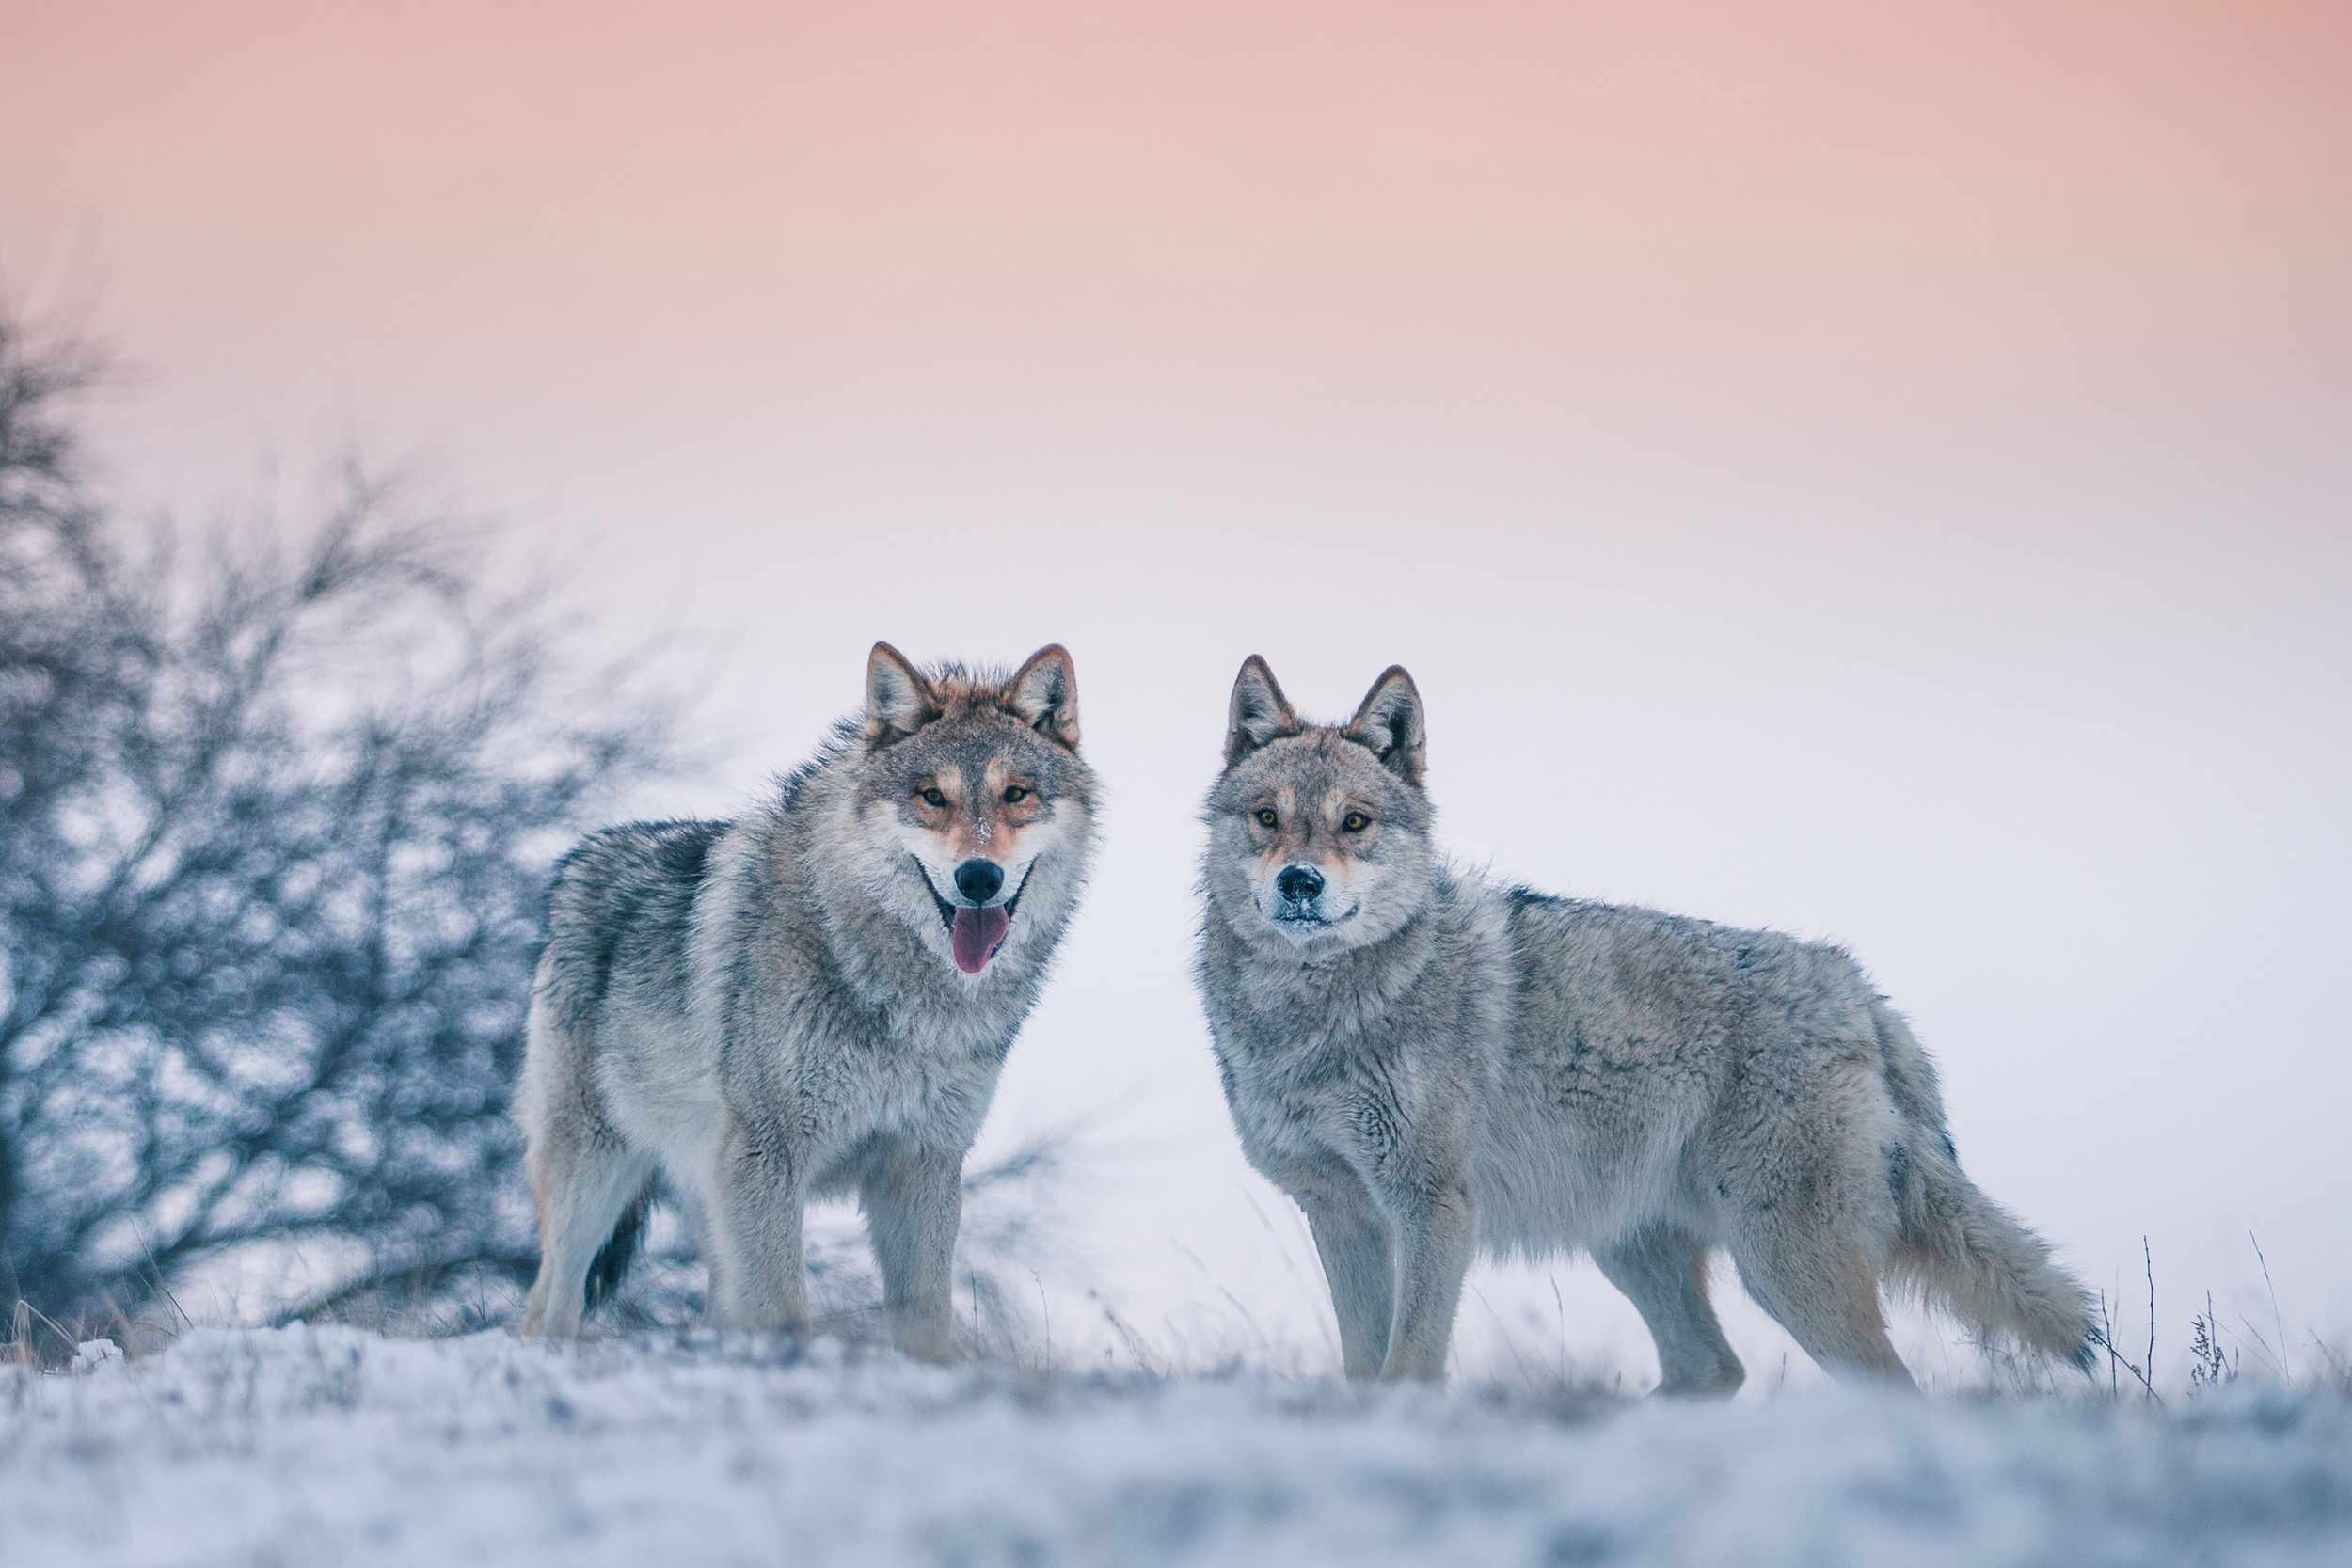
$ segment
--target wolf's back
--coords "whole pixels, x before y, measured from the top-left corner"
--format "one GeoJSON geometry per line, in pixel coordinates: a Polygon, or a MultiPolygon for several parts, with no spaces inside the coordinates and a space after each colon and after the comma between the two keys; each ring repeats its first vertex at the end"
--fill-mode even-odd
{"type": "Polygon", "coordinates": [[[599,831],[583,840],[559,863],[548,900],[547,942],[538,974],[538,992],[555,1026],[573,1031],[588,1024],[612,984],[616,965],[628,969],[682,958],[695,895],[705,874],[709,848],[730,824],[708,820],[629,824],[599,831]]]}

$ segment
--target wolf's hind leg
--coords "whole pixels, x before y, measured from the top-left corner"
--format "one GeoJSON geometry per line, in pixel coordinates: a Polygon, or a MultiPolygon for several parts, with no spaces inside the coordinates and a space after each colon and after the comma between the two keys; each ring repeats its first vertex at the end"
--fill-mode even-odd
{"type": "Polygon", "coordinates": [[[712,1319],[720,1327],[807,1333],[809,1321],[803,1243],[805,1193],[783,1147],[784,1132],[774,1128],[756,1132],[732,1117],[718,1149],[708,1225],[711,1242],[712,1319]]]}
{"type": "Polygon", "coordinates": [[[1730,1395],[1744,1383],[1744,1369],[1727,1341],[1707,1293],[1707,1246],[1686,1231],[1661,1226],[1596,1250],[1595,1259],[1606,1277],[1635,1305],[1653,1337],[1661,1369],[1661,1394],[1692,1396],[1730,1395]]]}
{"type": "Polygon", "coordinates": [[[1909,1386],[1914,1380],[1889,1340],[1878,1292],[1878,1271],[1857,1248],[1823,1235],[1777,1229],[1734,1242],[1732,1251],[1749,1292],[1793,1336],[1807,1354],[1834,1374],[1854,1371],[1909,1386]]]}
{"type": "Polygon", "coordinates": [[[883,1280],[885,1322],[894,1346],[905,1354],[929,1361],[947,1360],[952,1348],[952,1268],[961,1213],[961,1157],[905,1141],[889,1140],[879,1148],[862,1172],[859,1191],[874,1254],[883,1280]]]}
{"type": "Polygon", "coordinates": [[[539,1212],[541,1238],[540,1269],[526,1303],[522,1332],[528,1335],[567,1338],[578,1335],[585,1307],[585,1287],[590,1267],[628,1208],[644,1191],[654,1170],[652,1158],[632,1153],[607,1132],[582,1128],[575,1132],[550,1130],[532,1143],[527,1161],[539,1212]]]}

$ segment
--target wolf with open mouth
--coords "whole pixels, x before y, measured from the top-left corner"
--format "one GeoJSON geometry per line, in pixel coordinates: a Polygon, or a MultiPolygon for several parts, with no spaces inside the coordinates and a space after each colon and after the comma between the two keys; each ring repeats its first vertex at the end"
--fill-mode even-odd
{"type": "Polygon", "coordinates": [[[594,834],[563,862],[550,899],[548,942],[536,976],[518,1106],[543,1241],[540,1271],[525,1309],[525,1333],[576,1334],[590,1294],[618,1284],[651,1186],[660,1178],[697,1218],[711,1275],[710,1317],[720,1325],[803,1331],[808,1319],[801,1224],[810,1198],[854,1192],[863,1206],[884,1288],[892,1340],[905,1353],[938,1359],[949,1353],[951,1259],[960,1219],[961,1166],[1079,893],[1091,844],[1095,777],[1079,755],[1074,670],[1060,646],[1043,648],[1009,676],[946,664],[924,673],[884,642],[868,658],[866,703],[762,808],[733,821],[634,824],[594,834]]]}

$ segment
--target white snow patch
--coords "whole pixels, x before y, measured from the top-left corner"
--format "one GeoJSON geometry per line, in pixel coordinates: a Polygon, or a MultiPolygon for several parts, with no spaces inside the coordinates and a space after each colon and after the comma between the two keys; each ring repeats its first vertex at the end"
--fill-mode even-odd
{"type": "Polygon", "coordinates": [[[548,1347],[493,1333],[433,1342],[302,1328],[193,1332],[163,1355],[133,1362],[93,1354],[68,1373],[0,1372],[0,1560],[12,1568],[281,1564],[2205,1564],[2352,1562],[2352,1403],[2279,1388],[2216,1395],[2169,1412],[2094,1402],[1921,1400],[1881,1391],[1824,1388],[1754,1405],[1601,1404],[1565,1417],[1537,1403],[1412,1389],[1370,1390],[1268,1378],[1026,1380],[999,1371],[927,1369],[823,1342],[805,1354],[716,1338],[548,1347]]]}

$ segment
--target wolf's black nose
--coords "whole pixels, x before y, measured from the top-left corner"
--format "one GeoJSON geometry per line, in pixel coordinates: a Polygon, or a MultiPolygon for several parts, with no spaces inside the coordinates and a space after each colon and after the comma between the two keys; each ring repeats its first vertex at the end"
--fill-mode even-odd
{"type": "Polygon", "coordinates": [[[964,898],[975,904],[985,904],[1001,890],[1004,880],[1004,872],[996,863],[988,860],[976,858],[967,861],[958,867],[954,875],[955,887],[964,898]]]}
{"type": "Polygon", "coordinates": [[[1294,865],[1283,869],[1276,878],[1276,891],[1285,902],[1303,903],[1318,898],[1325,885],[1323,876],[1311,867],[1294,865]]]}

